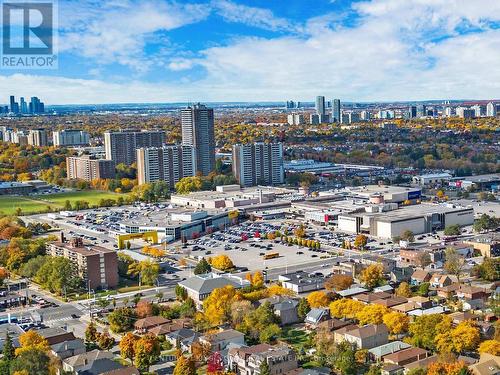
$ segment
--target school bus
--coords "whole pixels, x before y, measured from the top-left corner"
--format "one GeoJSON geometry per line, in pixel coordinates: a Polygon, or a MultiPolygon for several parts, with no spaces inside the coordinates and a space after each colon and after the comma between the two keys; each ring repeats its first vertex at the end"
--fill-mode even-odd
{"type": "Polygon", "coordinates": [[[275,252],[271,253],[270,253],[263,255],[263,259],[265,260],[277,258],[279,257],[279,253],[275,252]]]}

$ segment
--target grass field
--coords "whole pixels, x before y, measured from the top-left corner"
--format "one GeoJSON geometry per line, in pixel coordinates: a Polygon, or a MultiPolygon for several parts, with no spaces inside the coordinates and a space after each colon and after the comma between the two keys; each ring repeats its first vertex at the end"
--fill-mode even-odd
{"type": "Polygon", "coordinates": [[[125,195],[106,191],[78,191],[76,192],[60,193],[48,195],[26,196],[0,196],[0,213],[11,215],[16,213],[17,208],[21,209],[23,214],[33,214],[48,211],[50,206],[50,210],[62,210],[67,199],[73,204],[75,201],[82,200],[87,201],[90,206],[97,205],[101,199],[116,199],[121,196],[125,197],[125,195]]]}

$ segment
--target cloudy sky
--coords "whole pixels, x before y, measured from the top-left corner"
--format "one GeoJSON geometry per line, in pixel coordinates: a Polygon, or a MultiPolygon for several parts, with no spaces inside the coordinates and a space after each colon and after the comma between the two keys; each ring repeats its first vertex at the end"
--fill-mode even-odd
{"type": "Polygon", "coordinates": [[[312,101],[316,95],[340,98],[346,101],[422,100],[429,99],[500,99],[500,0],[201,0],[185,1],[149,0],[59,0],[59,68],[55,70],[0,70],[0,102],[6,102],[10,93],[19,96],[39,96],[49,104],[151,102],[217,101],[283,101],[289,99],[312,101]]]}

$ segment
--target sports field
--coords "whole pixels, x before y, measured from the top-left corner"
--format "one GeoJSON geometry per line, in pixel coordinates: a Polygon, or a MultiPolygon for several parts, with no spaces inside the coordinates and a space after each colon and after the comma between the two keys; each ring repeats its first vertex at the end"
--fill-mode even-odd
{"type": "Polygon", "coordinates": [[[104,191],[79,191],[75,192],[61,193],[47,195],[27,196],[0,196],[0,213],[8,215],[16,214],[16,210],[20,207],[22,214],[33,214],[48,211],[50,206],[50,210],[62,210],[67,199],[73,204],[76,201],[80,200],[87,201],[90,206],[97,205],[101,199],[112,199],[116,200],[120,196],[124,197],[127,195],[104,191]]]}

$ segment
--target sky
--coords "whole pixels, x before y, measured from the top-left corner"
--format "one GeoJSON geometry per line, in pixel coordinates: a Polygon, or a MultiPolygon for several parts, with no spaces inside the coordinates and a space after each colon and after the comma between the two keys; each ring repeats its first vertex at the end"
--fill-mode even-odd
{"type": "Polygon", "coordinates": [[[500,99],[500,0],[195,0],[183,1],[153,0],[58,0],[58,70],[0,70],[0,102],[7,102],[9,95],[30,97],[37,96],[49,104],[68,104],[251,101],[281,101],[290,100],[313,101],[316,95],[356,102],[379,101],[450,99],[500,99]]]}

